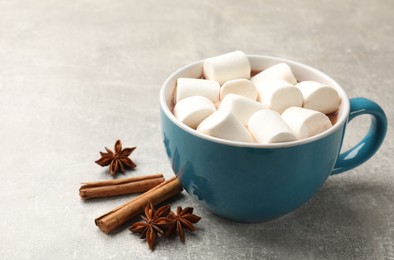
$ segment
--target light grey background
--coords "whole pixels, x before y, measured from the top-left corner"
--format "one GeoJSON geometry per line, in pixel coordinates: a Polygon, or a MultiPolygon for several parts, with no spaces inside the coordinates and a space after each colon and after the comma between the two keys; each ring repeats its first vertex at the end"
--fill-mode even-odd
{"type": "MultiPolygon", "coordinates": [[[[389,0],[315,1],[311,0],[293,1],[115,1],[105,0],[61,1],[24,1],[0,0],[0,7],[0,255],[1,259],[376,259],[394,259],[394,203],[393,122],[394,1],[389,0]],[[163,147],[160,132],[158,94],[161,84],[170,73],[187,63],[234,50],[242,50],[247,53],[279,56],[309,64],[329,74],[341,84],[350,97],[363,96],[375,100],[386,110],[389,121],[389,129],[384,145],[370,161],[347,173],[330,178],[321,190],[305,205],[283,218],[260,224],[238,224],[221,219],[208,212],[184,193],[173,205],[193,206],[202,219],[195,234],[188,233],[185,245],[176,240],[161,240],[154,252],[150,252],[146,244],[125,227],[113,235],[103,234],[94,224],[93,219],[134,196],[126,196],[83,203],[79,198],[78,191],[81,181],[93,181],[110,178],[108,172],[94,163],[104,146],[111,147],[118,137],[126,146],[137,145],[137,150],[131,155],[139,167],[134,171],[128,171],[124,177],[163,172],[167,178],[173,175],[163,147]]],[[[363,136],[370,122],[367,117],[352,121],[348,129],[345,146],[349,147],[363,136]]]]}

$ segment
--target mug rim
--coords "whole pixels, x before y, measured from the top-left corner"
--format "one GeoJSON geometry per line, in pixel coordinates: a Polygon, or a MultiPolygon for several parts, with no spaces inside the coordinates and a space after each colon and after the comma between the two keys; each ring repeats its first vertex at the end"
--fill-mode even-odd
{"type": "Polygon", "coordinates": [[[340,106],[342,111],[339,115],[336,123],[326,131],[308,138],[287,142],[263,144],[259,143],[250,143],[227,140],[207,135],[200,133],[184,124],[178,121],[178,120],[171,111],[166,99],[167,93],[170,89],[170,82],[175,79],[175,76],[188,69],[199,64],[203,65],[204,59],[196,61],[183,66],[175,71],[166,79],[161,87],[160,94],[160,105],[161,109],[166,116],[170,120],[181,129],[199,138],[219,144],[237,147],[262,148],[283,148],[301,145],[313,142],[321,139],[337,131],[347,121],[350,109],[350,102],[343,88],[332,78],[325,73],[308,65],[295,61],[283,58],[264,55],[247,55],[250,61],[254,59],[261,59],[286,63],[291,66],[296,66],[308,71],[330,82],[330,86],[334,87],[337,91],[341,99],[341,103],[340,106]]]}

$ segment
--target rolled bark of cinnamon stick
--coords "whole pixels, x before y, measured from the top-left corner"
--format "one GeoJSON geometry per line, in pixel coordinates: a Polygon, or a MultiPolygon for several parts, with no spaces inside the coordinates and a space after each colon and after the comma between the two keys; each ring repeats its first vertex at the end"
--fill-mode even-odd
{"type": "Polygon", "coordinates": [[[86,183],[82,185],[79,191],[81,199],[87,199],[103,197],[109,197],[113,196],[143,192],[147,191],[165,181],[165,180],[162,174],[156,174],[152,175],[143,176],[114,180],[109,180],[96,182],[92,182],[86,183]]]}
{"type": "Polygon", "coordinates": [[[125,223],[125,222],[134,218],[143,212],[146,206],[150,201],[154,206],[180,193],[183,189],[177,177],[175,177],[160,184],[146,192],[135,198],[118,207],[95,219],[95,223],[99,228],[99,229],[105,233],[109,233],[116,228],[125,223]]]}

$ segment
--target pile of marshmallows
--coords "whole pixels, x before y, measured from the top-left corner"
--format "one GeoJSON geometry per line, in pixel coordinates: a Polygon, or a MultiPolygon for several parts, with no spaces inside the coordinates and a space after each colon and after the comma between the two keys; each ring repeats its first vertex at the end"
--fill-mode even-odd
{"type": "Polygon", "coordinates": [[[315,81],[303,81],[298,83],[289,66],[285,63],[280,63],[266,69],[251,78],[251,68],[249,60],[245,53],[237,51],[204,60],[203,68],[203,79],[187,78],[178,78],[174,99],[175,104],[173,112],[178,120],[201,133],[223,139],[241,142],[274,143],[287,142],[310,137],[325,131],[333,125],[326,115],[337,111],[340,103],[340,97],[334,88],[315,81]]]}

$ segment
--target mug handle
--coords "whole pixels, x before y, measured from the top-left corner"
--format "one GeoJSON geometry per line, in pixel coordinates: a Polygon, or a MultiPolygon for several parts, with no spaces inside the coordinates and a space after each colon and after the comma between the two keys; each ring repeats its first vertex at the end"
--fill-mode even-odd
{"type": "Polygon", "coordinates": [[[381,145],[387,132],[387,119],[385,113],[379,105],[369,99],[363,98],[352,98],[350,101],[350,111],[347,124],[353,119],[358,116],[365,114],[372,115],[369,129],[367,133],[359,143],[347,151],[340,154],[339,155],[333,170],[332,169],[331,175],[333,175],[355,168],[369,159],[374,155],[381,145]]]}

